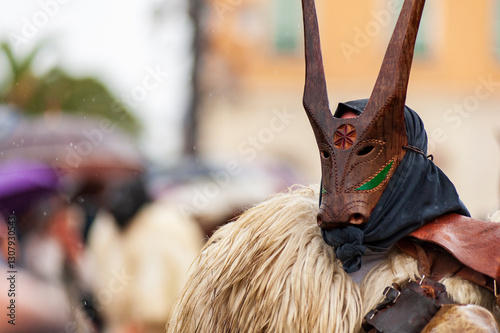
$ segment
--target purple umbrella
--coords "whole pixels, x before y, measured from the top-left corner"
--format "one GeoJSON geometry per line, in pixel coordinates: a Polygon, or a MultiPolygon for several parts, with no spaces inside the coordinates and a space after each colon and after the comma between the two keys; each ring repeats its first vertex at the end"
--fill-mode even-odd
{"type": "Polygon", "coordinates": [[[0,211],[5,214],[22,214],[34,203],[45,196],[54,194],[57,191],[59,182],[56,174],[53,169],[42,163],[22,161],[11,161],[0,165],[0,211]]]}
{"type": "Polygon", "coordinates": [[[34,117],[24,117],[14,111],[7,111],[0,106],[0,162],[18,159],[28,160],[45,163],[53,168],[57,173],[59,177],[67,176],[77,182],[85,182],[90,181],[103,183],[113,179],[120,179],[132,177],[143,171],[143,158],[134,141],[106,118],[99,119],[82,116],[60,114],[56,116],[34,117]]]}

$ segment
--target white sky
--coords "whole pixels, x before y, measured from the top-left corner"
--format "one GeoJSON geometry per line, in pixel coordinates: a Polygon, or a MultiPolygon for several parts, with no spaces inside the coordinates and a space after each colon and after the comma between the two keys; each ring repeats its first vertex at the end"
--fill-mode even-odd
{"type": "MultiPolygon", "coordinates": [[[[76,75],[94,75],[106,83],[120,99],[136,104],[137,115],[143,122],[146,130],[143,140],[143,146],[147,154],[157,160],[172,160],[181,148],[181,124],[189,97],[191,26],[187,12],[187,0],[50,0],[26,1],[0,0],[0,40],[13,39],[16,35],[22,42],[14,49],[21,54],[25,54],[41,40],[47,39],[50,46],[36,61],[37,69],[42,71],[56,64],[76,75]],[[140,101],[131,99],[131,92],[140,90],[149,69],[157,69],[165,73],[140,101]],[[161,6],[164,8],[161,20],[154,21],[154,9],[161,6]]],[[[0,77],[4,78],[7,70],[3,58],[0,62],[0,77]]]]}

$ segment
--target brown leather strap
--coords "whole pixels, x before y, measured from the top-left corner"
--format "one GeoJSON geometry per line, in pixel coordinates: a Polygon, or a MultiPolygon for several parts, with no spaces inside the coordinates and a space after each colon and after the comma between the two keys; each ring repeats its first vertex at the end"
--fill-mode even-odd
{"type": "Polygon", "coordinates": [[[495,282],[491,277],[476,271],[471,268],[466,266],[444,249],[437,245],[430,243],[426,243],[410,237],[403,239],[396,244],[402,252],[418,260],[418,266],[420,274],[427,276],[432,279],[438,281],[447,276],[459,276],[476,284],[487,288],[492,291],[495,291],[495,282]]]}
{"type": "Polygon", "coordinates": [[[385,289],[384,293],[385,299],[366,315],[363,322],[363,329],[368,332],[382,332],[386,333],[399,332],[420,332],[433,317],[443,304],[449,304],[453,303],[447,295],[445,286],[437,282],[425,278],[417,282],[410,281],[401,291],[398,285],[394,285],[385,289]]]}

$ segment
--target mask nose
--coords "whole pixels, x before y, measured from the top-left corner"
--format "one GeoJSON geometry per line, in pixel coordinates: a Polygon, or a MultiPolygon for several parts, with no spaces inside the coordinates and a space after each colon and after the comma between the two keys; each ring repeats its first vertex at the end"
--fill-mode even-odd
{"type": "Polygon", "coordinates": [[[317,222],[320,227],[328,229],[348,226],[349,225],[361,225],[367,222],[369,216],[363,212],[363,209],[352,207],[349,212],[344,210],[344,214],[335,214],[335,211],[331,211],[327,205],[322,205],[317,216],[317,222]]]}

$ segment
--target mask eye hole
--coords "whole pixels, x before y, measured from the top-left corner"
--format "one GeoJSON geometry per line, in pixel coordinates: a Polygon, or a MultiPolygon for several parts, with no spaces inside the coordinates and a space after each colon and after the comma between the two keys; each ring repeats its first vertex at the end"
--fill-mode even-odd
{"type": "Polygon", "coordinates": [[[357,152],[358,157],[359,156],[364,156],[368,154],[373,151],[375,147],[373,146],[366,146],[362,148],[357,152]]]}
{"type": "Polygon", "coordinates": [[[324,150],[321,151],[321,156],[326,159],[330,158],[330,153],[328,151],[324,150]]]}

